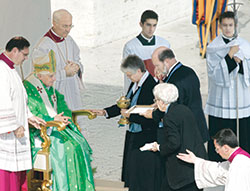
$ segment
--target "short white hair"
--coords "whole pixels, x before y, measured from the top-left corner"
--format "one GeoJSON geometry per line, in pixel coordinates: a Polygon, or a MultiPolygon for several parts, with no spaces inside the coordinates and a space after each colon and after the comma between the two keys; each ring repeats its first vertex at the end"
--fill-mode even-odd
{"type": "Polygon", "coordinates": [[[66,15],[70,15],[72,17],[71,13],[65,9],[60,9],[53,12],[53,21],[58,22],[59,22],[59,21],[62,17],[62,16],[66,15]]]}
{"type": "Polygon", "coordinates": [[[168,83],[161,83],[157,85],[156,85],[153,90],[153,93],[156,99],[158,99],[162,101],[166,104],[169,104],[174,102],[177,101],[177,100],[179,96],[178,90],[176,86],[172,84],[168,83]]]}

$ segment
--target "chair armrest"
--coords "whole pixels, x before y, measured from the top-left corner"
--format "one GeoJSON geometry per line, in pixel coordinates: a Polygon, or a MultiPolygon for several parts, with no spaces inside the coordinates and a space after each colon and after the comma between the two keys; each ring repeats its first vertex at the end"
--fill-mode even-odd
{"type": "MultiPolygon", "coordinates": [[[[56,127],[58,131],[61,131],[65,129],[66,127],[66,126],[63,122],[57,121],[48,121],[45,126],[41,125],[40,127],[41,127],[40,131],[40,135],[44,141],[41,145],[43,153],[44,152],[49,152],[49,150],[51,142],[49,136],[47,134],[47,128],[50,127],[56,127]]],[[[30,127],[33,127],[34,128],[31,124],[30,127]]]]}
{"type": "Polygon", "coordinates": [[[72,111],[72,119],[73,123],[77,126],[78,130],[81,131],[81,129],[78,124],[77,121],[77,116],[83,115],[84,116],[88,116],[88,120],[89,118],[90,120],[96,118],[97,115],[89,110],[85,109],[81,109],[83,110],[78,110],[72,111]]]}

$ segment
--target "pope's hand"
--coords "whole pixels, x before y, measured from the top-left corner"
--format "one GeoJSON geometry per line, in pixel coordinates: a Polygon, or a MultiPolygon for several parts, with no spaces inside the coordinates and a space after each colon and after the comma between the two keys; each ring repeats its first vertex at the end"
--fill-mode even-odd
{"type": "Polygon", "coordinates": [[[60,112],[62,113],[56,115],[54,118],[55,121],[59,121],[64,123],[66,125],[70,124],[71,122],[68,120],[72,118],[65,116],[63,116],[64,112],[60,112]]]}

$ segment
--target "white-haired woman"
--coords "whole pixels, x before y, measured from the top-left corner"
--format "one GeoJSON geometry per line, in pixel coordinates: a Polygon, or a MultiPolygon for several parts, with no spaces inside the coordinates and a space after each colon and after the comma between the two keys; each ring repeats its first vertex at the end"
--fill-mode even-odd
{"type": "Polygon", "coordinates": [[[176,103],[178,96],[178,90],[175,85],[166,83],[156,85],[153,91],[155,97],[155,101],[160,111],[166,112],[163,118],[163,135],[164,139],[162,140],[161,144],[154,142],[152,150],[155,151],[159,151],[161,156],[162,156],[165,164],[166,172],[161,188],[162,191],[164,190],[193,191],[199,190],[195,184],[194,175],[194,169],[192,165],[183,162],[179,160],[176,156],[179,152],[185,152],[186,149],[191,149],[198,155],[202,158],[206,158],[206,153],[204,145],[193,114],[189,108],[183,105],[176,103]]]}

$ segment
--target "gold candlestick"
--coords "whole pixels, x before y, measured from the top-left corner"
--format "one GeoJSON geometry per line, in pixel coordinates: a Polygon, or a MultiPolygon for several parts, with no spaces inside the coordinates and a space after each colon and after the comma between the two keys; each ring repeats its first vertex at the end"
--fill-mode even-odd
{"type": "MultiPolygon", "coordinates": [[[[130,103],[130,99],[126,98],[125,96],[121,96],[119,100],[117,102],[117,106],[121,109],[127,109],[129,107],[130,103]]],[[[118,122],[119,125],[124,125],[129,124],[129,122],[127,118],[123,116],[121,116],[120,120],[118,122]]]]}

